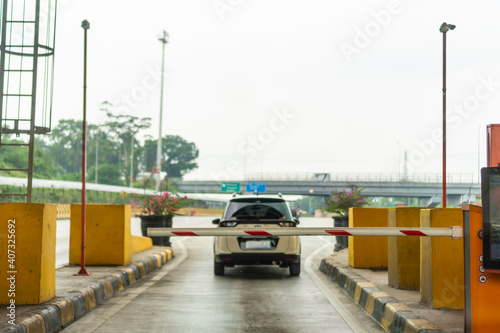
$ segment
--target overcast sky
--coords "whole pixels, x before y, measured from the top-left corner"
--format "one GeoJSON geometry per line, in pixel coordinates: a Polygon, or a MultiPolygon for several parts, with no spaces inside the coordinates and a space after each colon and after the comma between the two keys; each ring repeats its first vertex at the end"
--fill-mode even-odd
{"type": "Polygon", "coordinates": [[[364,172],[399,173],[403,152],[407,150],[410,173],[441,173],[442,79],[442,35],[438,29],[443,22],[455,24],[457,28],[447,34],[448,65],[448,173],[478,174],[478,146],[483,167],[486,159],[485,128],[487,124],[500,122],[498,115],[500,109],[499,30],[500,3],[493,1],[436,1],[230,0],[129,1],[59,0],[57,23],[53,127],[60,118],[82,118],[82,88],[83,30],[80,26],[83,19],[89,19],[88,122],[102,123],[104,114],[98,110],[103,101],[112,102],[121,113],[153,118],[153,127],[142,135],[158,136],[160,93],[161,43],[157,40],[165,29],[170,35],[165,51],[165,69],[163,134],[179,135],[196,144],[200,151],[199,168],[185,179],[209,179],[242,178],[245,168],[247,173],[364,172]]]}

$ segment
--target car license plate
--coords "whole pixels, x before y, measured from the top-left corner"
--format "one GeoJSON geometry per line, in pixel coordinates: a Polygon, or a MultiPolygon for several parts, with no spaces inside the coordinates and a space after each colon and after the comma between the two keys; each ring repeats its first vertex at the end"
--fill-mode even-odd
{"type": "Polygon", "coordinates": [[[269,249],[271,248],[271,244],[270,240],[252,240],[244,242],[246,243],[245,249],[269,249]]]}

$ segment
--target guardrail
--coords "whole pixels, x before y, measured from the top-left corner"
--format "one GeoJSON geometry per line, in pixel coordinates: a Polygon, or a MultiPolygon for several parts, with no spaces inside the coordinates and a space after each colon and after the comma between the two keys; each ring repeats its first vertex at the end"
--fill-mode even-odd
{"type": "Polygon", "coordinates": [[[406,236],[429,237],[450,237],[453,239],[459,239],[463,237],[463,229],[459,226],[453,226],[450,228],[374,228],[367,227],[345,228],[326,228],[312,227],[308,228],[286,227],[252,228],[234,228],[230,227],[218,228],[193,228],[189,229],[175,228],[147,228],[147,235],[151,237],[182,236],[280,236],[341,236],[406,236]]]}
{"type": "MultiPolygon", "coordinates": [[[[381,182],[412,182],[435,183],[442,183],[442,174],[438,173],[413,173],[409,174],[399,173],[251,173],[246,175],[245,181],[318,181],[323,182],[332,181],[336,181],[381,182]]],[[[448,183],[474,183],[474,173],[449,173],[446,178],[448,183]]]]}

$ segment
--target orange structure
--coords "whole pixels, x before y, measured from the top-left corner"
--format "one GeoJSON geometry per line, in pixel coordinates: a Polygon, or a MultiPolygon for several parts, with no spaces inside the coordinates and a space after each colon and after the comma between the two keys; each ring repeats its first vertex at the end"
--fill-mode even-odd
{"type": "Polygon", "coordinates": [[[473,333],[488,332],[497,332],[500,326],[500,319],[498,315],[500,312],[500,299],[495,295],[500,295],[500,271],[495,272],[491,271],[486,272],[483,267],[483,243],[481,231],[482,231],[482,208],[474,205],[463,205],[464,221],[464,237],[465,271],[465,331],[473,333]]]}
{"type": "Polygon", "coordinates": [[[487,167],[498,167],[500,162],[500,124],[488,124],[487,127],[487,167]]]}

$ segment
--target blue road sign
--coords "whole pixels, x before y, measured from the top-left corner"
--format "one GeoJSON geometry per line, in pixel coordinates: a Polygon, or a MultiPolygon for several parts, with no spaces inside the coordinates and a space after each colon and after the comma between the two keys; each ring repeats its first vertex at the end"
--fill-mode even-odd
{"type": "Polygon", "coordinates": [[[266,191],[266,184],[264,183],[247,183],[246,186],[246,191],[252,193],[265,193],[266,191]]]}

